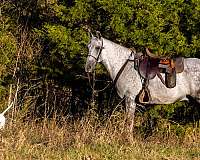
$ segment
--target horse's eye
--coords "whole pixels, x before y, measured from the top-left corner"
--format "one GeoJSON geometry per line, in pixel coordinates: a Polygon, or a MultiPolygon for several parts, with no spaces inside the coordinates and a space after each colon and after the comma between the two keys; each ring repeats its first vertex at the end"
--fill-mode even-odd
{"type": "Polygon", "coordinates": [[[97,46],[94,48],[99,49],[100,49],[100,46],[97,46]]]}

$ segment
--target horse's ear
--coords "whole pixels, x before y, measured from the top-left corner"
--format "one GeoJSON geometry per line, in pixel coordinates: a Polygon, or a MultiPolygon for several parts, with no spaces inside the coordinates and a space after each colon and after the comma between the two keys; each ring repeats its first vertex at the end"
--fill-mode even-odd
{"type": "Polygon", "coordinates": [[[89,35],[90,33],[90,38],[94,37],[94,36],[91,31],[92,30],[88,29],[89,35]]]}
{"type": "Polygon", "coordinates": [[[87,32],[89,32],[90,38],[94,37],[94,36],[91,31],[91,28],[88,26],[83,26],[83,29],[87,32]]]}
{"type": "Polygon", "coordinates": [[[84,29],[87,29],[85,30],[89,32],[90,38],[94,37],[94,35],[92,33],[91,29],[88,27],[84,29]]]}
{"type": "Polygon", "coordinates": [[[97,38],[100,39],[101,39],[102,35],[101,35],[100,31],[96,31],[97,38]]]}

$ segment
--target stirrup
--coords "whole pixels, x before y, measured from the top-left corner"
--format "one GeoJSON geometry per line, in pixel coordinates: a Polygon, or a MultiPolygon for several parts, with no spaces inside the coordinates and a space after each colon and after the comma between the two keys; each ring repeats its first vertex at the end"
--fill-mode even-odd
{"type": "Polygon", "coordinates": [[[145,87],[146,88],[142,88],[138,95],[139,104],[140,103],[144,103],[142,104],[149,103],[151,100],[151,98],[149,89],[145,87]]]}

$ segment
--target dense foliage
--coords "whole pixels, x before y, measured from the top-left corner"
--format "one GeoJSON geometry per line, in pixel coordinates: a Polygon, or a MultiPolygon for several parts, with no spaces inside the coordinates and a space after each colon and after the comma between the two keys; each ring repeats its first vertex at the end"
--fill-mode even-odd
{"type": "MultiPolygon", "coordinates": [[[[142,50],[147,46],[153,49],[155,54],[163,55],[193,57],[199,57],[200,45],[200,0],[167,0],[163,1],[159,0],[127,0],[125,1],[117,0],[35,0],[2,0],[0,6],[0,92],[3,109],[8,99],[9,89],[11,84],[19,86],[17,107],[30,114],[27,115],[50,116],[55,113],[64,114],[75,114],[79,116],[87,109],[93,99],[92,92],[87,79],[84,79],[84,65],[87,52],[87,45],[89,38],[86,28],[90,28],[94,31],[99,30],[103,36],[115,42],[128,47],[134,47],[138,50],[142,50]]],[[[165,118],[174,118],[174,114],[181,109],[183,114],[187,112],[185,115],[194,115],[199,118],[199,112],[192,113],[190,109],[183,109],[186,104],[179,103],[163,109],[159,106],[149,113],[158,119],[161,116],[165,118]]],[[[110,93],[107,89],[105,92],[99,94],[96,103],[97,108],[103,108],[109,100],[110,93]]],[[[97,78],[108,79],[105,71],[100,66],[97,78]]],[[[100,84],[96,86],[100,88],[106,84],[100,84]]],[[[180,122],[186,122],[182,118],[180,122]]],[[[189,120],[193,116],[188,116],[189,120]]]]}

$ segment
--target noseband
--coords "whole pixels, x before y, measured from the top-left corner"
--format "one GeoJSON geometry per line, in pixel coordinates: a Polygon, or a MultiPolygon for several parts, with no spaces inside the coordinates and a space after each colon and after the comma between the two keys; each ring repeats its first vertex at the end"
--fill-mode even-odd
{"type": "Polygon", "coordinates": [[[101,37],[101,43],[102,43],[98,51],[97,57],[94,56],[90,54],[87,56],[91,56],[92,57],[98,62],[100,56],[104,47],[103,46],[103,39],[101,37]]]}

